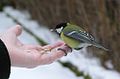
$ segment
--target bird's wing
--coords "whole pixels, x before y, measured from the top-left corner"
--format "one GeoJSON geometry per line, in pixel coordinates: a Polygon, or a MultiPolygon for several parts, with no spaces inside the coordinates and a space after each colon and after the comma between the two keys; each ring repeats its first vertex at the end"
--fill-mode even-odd
{"type": "Polygon", "coordinates": [[[64,32],[65,35],[69,37],[73,38],[80,41],[90,43],[90,45],[93,40],[94,42],[94,37],[93,37],[90,35],[88,33],[74,30],[72,31],[68,31],[64,32]]]}
{"type": "Polygon", "coordinates": [[[70,32],[68,31],[63,33],[67,36],[73,38],[82,42],[82,43],[86,43],[91,44],[97,47],[105,50],[107,51],[109,50],[105,48],[99,44],[95,41],[93,36],[87,33],[86,34],[88,35],[84,35],[85,33],[86,32],[83,33],[79,31],[74,30],[70,32]]]}

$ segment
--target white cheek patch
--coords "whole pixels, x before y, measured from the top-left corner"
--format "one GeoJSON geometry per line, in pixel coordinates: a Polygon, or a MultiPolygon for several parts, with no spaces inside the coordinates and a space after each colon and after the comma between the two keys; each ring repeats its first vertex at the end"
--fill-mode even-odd
{"type": "Polygon", "coordinates": [[[61,33],[61,32],[63,28],[64,27],[62,27],[55,30],[59,33],[61,33]]]}

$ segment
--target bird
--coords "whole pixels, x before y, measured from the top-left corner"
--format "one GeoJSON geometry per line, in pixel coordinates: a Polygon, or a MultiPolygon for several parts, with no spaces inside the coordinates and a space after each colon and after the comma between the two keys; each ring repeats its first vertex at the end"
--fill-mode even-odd
{"type": "Polygon", "coordinates": [[[68,46],[72,49],[79,50],[85,47],[91,46],[91,45],[104,50],[107,51],[108,51],[108,49],[104,47],[95,41],[95,38],[92,36],[94,35],[92,35],[86,31],[81,27],[80,27],[77,25],[67,22],[62,22],[64,23],[60,23],[55,26],[52,30],[53,31],[57,33],[60,37],[67,45],[68,46]]]}

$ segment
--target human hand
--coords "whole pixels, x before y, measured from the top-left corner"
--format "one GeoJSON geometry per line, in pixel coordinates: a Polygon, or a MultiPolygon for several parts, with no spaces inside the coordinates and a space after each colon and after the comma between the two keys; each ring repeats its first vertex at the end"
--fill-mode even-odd
{"type": "Polygon", "coordinates": [[[11,62],[12,67],[13,66],[22,67],[29,67],[27,68],[35,67],[37,66],[51,63],[59,58],[60,58],[65,55],[65,52],[60,50],[56,50],[59,48],[63,48],[62,49],[66,50],[67,53],[69,51],[69,47],[66,46],[65,43],[61,42],[58,42],[52,45],[48,45],[41,47],[43,46],[37,45],[33,45],[23,44],[17,37],[22,33],[22,29],[21,26],[17,25],[18,26],[12,27],[0,35],[1,40],[3,41],[6,46],[8,50],[11,62]],[[45,49],[52,49],[52,50],[46,53],[47,52],[43,53],[44,48],[45,49]]]}

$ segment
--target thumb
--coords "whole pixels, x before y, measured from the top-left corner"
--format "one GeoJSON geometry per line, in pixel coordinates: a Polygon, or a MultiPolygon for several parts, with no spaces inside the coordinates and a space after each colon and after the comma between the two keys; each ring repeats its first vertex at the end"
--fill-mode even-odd
{"type": "Polygon", "coordinates": [[[8,30],[8,31],[13,33],[17,36],[18,36],[22,33],[22,29],[20,25],[15,25],[17,26],[12,27],[9,29],[8,30]]]}

